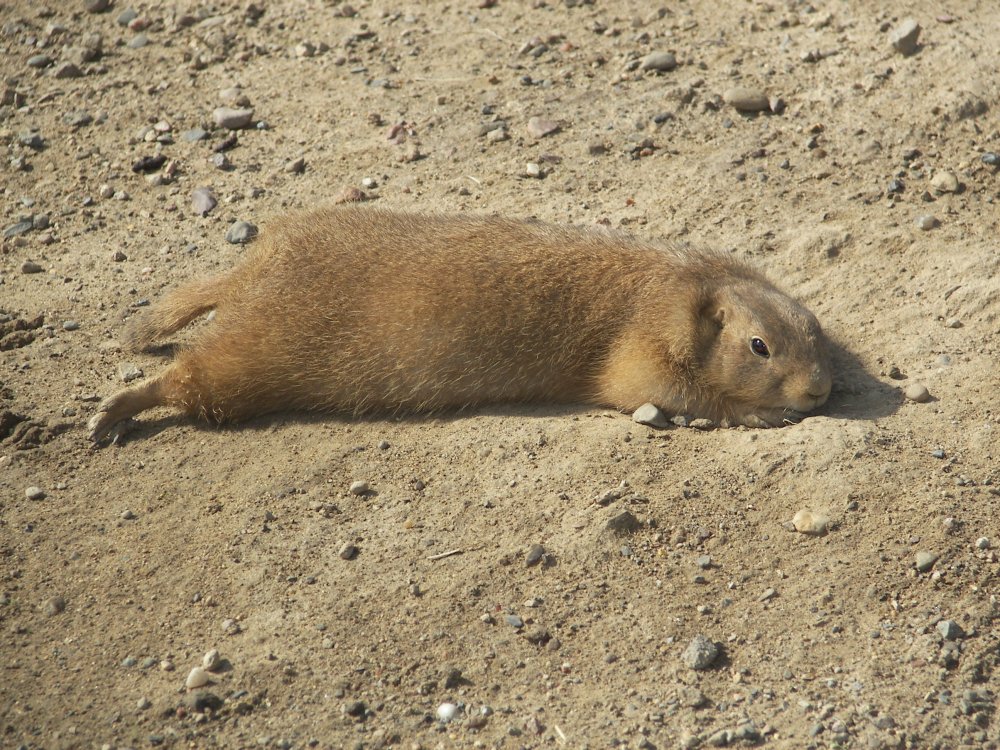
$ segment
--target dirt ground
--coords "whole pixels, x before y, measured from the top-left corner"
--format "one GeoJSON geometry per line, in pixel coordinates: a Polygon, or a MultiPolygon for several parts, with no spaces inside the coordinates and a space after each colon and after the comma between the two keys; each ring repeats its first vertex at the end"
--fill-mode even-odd
{"type": "Polygon", "coordinates": [[[131,21],[126,2],[0,2],[3,249],[0,255],[0,745],[13,748],[272,747],[366,748],[553,747],[999,748],[1000,405],[1000,174],[1000,75],[996,40],[1000,7],[976,1],[891,3],[891,14],[861,0],[798,2],[431,1],[136,3],[131,21]],[[124,354],[116,342],[126,318],[179,282],[233,266],[246,249],[224,239],[231,225],[346,196],[353,189],[384,207],[536,217],[721,248],[752,260],[813,310],[842,349],[830,403],[798,425],[776,430],[651,430],[616,412],[584,408],[501,406],[467,414],[359,421],[287,413],[220,430],[162,411],[150,412],[120,444],[94,449],[84,427],[99,398],[165,366],[164,357],[124,354]],[[739,113],[724,95],[735,86],[756,88],[771,100],[767,112],[739,113]],[[829,517],[827,535],[797,534],[788,523],[801,508],[829,517]],[[214,109],[251,105],[249,127],[232,132],[214,124],[214,109]],[[699,634],[719,650],[706,669],[692,669],[683,652],[699,634]],[[923,27],[911,55],[899,53],[889,40],[908,16],[923,27]],[[211,649],[221,657],[198,690],[184,684],[211,649]],[[210,186],[219,203],[205,217],[192,210],[192,192],[210,186]],[[672,52],[660,70],[643,69],[652,52],[672,52]],[[917,383],[931,394],[923,404],[903,397],[917,383]]]}

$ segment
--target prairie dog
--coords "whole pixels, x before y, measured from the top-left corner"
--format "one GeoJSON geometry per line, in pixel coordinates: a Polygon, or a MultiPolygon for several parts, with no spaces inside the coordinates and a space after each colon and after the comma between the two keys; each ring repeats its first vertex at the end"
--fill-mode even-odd
{"type": "Polygon", "coordinates": [[[229,273],[181,286],[128,326],[125,346],[141,350],[214,308],[216,316],[158,377],[105,399],[89,423],[91,439],[102,440],[116,423],[156,406],[172,406],[217,424],[280,410],[324,410],[348,414],[435,410],[501,402],[578,402],[630,411],[649,401],[669,413],[708,418],[723,425],[780,426],[825,403],[832,384],[822,328],[812,314],[748,266],[716,252],[678,249],[613,233],[491,217],[404,214],[366,207],[331,207],[290,214],[273,222],[252,244],[246,259],[229,273]]]}

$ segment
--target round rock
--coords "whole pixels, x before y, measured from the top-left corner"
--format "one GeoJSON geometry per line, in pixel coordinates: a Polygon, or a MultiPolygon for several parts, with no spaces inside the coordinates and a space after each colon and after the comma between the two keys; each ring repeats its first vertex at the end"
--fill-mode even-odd
{"type": "Polygon", "coordinates": [[[370,486],[368,482],[363,480],[353,481],[349,488],[350,494],[359,495],[363,495],[370,491],[370,486]]]}
{"type": "Polygon", "coordinates": [[[793,516],[792,523],[796,531],[806,534],[815,535],[822,535],[828,532],[830,520],[825,515],[805,509],[801,509],[793,516]]]}
{"type": "Polygon", "coordinates": [[[711,666],[718,656],[719,652],[718,648],[713,641],[702,635],[696,635],[682,653],[681,658],[685,665],[694,670],[704,670],[711,666]]]}
{"type": "Polygon", "coordinates": [[[915,226],[922,231],[928,231],[936,227],[938,224],[937,218],[929,214],[925,214],[918,217],[915,221],[915,226]]]}
{"type": "Polygon", "coordinates": [[[736,110],[746,112],[753,112],[769,110],[770,106],[769,100],[766,94],[758,89],[747,87],[732,87],[724,92],[723,97],[724,101],[734,107],[736,110]]]}
{"type": "Polygon", "coordinates": [[[647,71],[666,72],[674,70],[677,66],[676,56],[672,53],[659,51],[660,52],[653,52],[644,57],[640,65],[640,70],[647,71]]]}
{"type": "Polygon", "coordinates": [[[207,685],[213,680],[207,671],[201,667],[195,667],[189,672],[184,685],[189,689],[196,689],[207,685]]]}
{"type": "Polygon", "coordinates": [[[35,486],[30,486],[25,489],[25,495],[27,499],[36,501],[45,499],[46,493],[41,487],[35,486]]]}
{"type": "Polygon", "coordinates": [[[927,388],[921,383],[914,383],[906,387],[904,394],[906,399],[918,403],[924,403],[930,400],[931,396],[927,388]]]}
{"type": "Polygon", "coordinates": [[[439,705],[436,712],[439,720],[446,723],[451,721],[460,713],[457,704],[446,702],[439,705]]]}
{"type": "Polygon", "coordinates": [[[203,656],[202,663],[203,670],[212,671],[216,670],[221,665],[221,659],[219,651],[216,649],[211,649],[203,656]]]}
{"type": "Polygon", "coordinates": [[[956,175],[949,171],[940,171],[932,178],[931,185],[937,193],[956,193],[960,188],[960,184],[956,175]]]}

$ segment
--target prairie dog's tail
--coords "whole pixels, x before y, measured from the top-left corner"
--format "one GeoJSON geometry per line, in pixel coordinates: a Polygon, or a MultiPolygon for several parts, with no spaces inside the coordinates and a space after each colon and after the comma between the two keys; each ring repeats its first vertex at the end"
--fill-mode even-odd
{"type": "Polygon", "coordinates": [[[197,317],[214,309],[217,305],[226,277],[190,282],[172,291],[163,299],[148,311],[132,318],[129,322],[123,335],[123,347],[132,351],[139,351],[151,345],[155,340],[181,329],[197,317]]]}

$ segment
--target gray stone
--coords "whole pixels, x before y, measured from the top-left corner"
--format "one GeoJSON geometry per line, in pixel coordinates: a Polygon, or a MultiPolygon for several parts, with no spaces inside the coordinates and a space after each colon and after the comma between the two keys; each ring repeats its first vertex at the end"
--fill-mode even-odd
{"type": "Polygon", "coordinates": [[[106,11],[110,4],[110,0],[84,0],[84,6],[85,10],[90,13],[100,13],[106,11]]]}
{"type": "Polygon", "coordinates": [[[126,44],[131,49],[141,49],[149,44],[149,37],[144,33],[138,33],[126,44]]]}
{"type": "Polygon", "coordinates": [[[3,232],[3,238],[10,238],[29,232],[33,229],[33,221],[31,218],[27,218],[5,228],[3,232]]]}
{"type": "Polygon", "coordinates": [[[72,79],[81,77],[83,74],[79,67],[72,62],[64,62],[57,67],[53,73],[53,77],[57,79],[72,79]]]}
{"type": "Polygon", "coordinates": [[[42,149],[44,145],[44,140],[40,134],[34,130],[22,131],[18,136],[18,141],[22,144],[37,151],[42,149]]]}
{"type": "Polygon", "coordinates": [[[959,624],[952,620],[940,620],[936,625],[936,629],[944,639],[950,641],[959,640],[965,637],[965,632],[959,624]]]}
{"type": "Polygon", "coordinates": [[[244,244],[250,241],[257,235],[258,229],[254,224],[244,221],[235,221],[227,231],[225,237],[226,241],[233,244],[244,244]]]}
{"type": "Polygon", "coordinates": [[[129,7],[122,11],[116,18],[116,23],[121,26],[128,26],[129,23],[138,17],[138,12],[133,8],[129,7]]]}
{"type": "Polygon", "coordinates": [[[723,95],[723,100],[739,111],[748,112],[766,111],[770,109],[770,103],[767,95],[761,90],[747,87],[737,86],[726,90],[723,95]]]}
{"type": "Polygon", "coordinates": [[[358,495],[364,495],[370,491],[370,486],[368,482],[363,480],[359,480],[351,483],[349,490],[351,494],[358,495]]]}
{"type": "Polygon", "coordinates": [[[656,428],[664,428],[670,425],[671,423],[660,409],[652,403],[645,403],[633,412],[632,418],[634,422],[656,428]]]}
{"type": "Polygon", "coordinates": [[[545,555],[545,548],[540,544],[534,544],[529,549],[525,559],[526,566],[531,567],[538,564],[542,560],[545,555]]]}
{"type": "Polygon", "coordinates": [[[508,625],[518,629],[523,628],[524,624],[523,620],[519,616],[511,614],[507,614],[504,618],[508,625]]]}
{"type": "Polygon", "coordinates": [[[682,653],[681,659],[685,665],[694,670],[702,670],[706,669],[712,665],[719,655],[719,650],[713,641],[702,635],[696,635],[682,653]]]}
{"type": "Polygon", "coordinates": [[[53,61],[50,57],[44,54],[37,54],[28,58],[27,63],[28,67],[39,69],[47,67],[51,65],[53,61]]]}
{"type": "Polygon", "coordinates": [[[50,617],[60,614],[65,610],[66,602],[62,596],[55,596],[46,600],[43,604],[43,610],[46,615],[50,617]]]}
{"type": "Polygon", "coordinates": [[[185,142],[195,142],[203,140],[208,136],[208,132],[200,128],[192,128],[181,133],[180,139],[185,142]]]}
{"type": "Polygon", "coordinates": [[[43,267],[39,264],[33,261],[25,261],[21,266],[21,272],[24,274],[31,274],[40,273],[43,271],[43,267]]]}
{"type": "Polygon", "coordinates": [[[907,18],[889,33],[889,39],[892,45],[897,51],[905,56],[909,56],[915,53],[918,49],[918,38],[921,31],[920,25],[913,18],[907,18]]]}
{"type": "Polygon", "coordinates": [[[527,131],[532,137],[538,139],[557,132],[561,129],[558,122],[535,116],[530,118],[527,124],[527,131]]]}
{"type": "Polygon", "coordinates": [[[606,529],[614,534],[621,536],[632,534],[641,529],[641,524],[634,514],[628,511],[622,511],[607,521],[606,529]]]}
{"type": "Polygon", "coordinates": [[[253,108],[241,108],[219,107],[213,111],[213,119],[217,126],[231,130],[236,130],[245,128],[251,123],[254,112],[253,108]]]}
{"type": "Polygon", "coordinates": [[[667,72],[674,70],[677,65],[676,56],[669,52],[652,52],[644,57],[640,65],[640,70],[646,71],[667,72]]]}
{"type": "Polygon", "coordinates": [[[128,383],[142,377],[143,373],[142,369],[132,363],[123,363],[118,364],[118,373],[120,378],[124,383],[128,383]]]}
{"type": "Polygon", "coordinates": [[[927,551],[919,551],[915,553],[914,562],[916,568],[918,572],[926,572],[930,570],[938,559],[938,555],[927,551]]]}
{"type": "Polygon", "coordinates": [[[915,226],[922,231],[928,231],[936,227],[939,223],[936,217],[930,214],[926,214],[918,217],[915,221],[915,226]]]}
{"type": "Polygon", "coordinates": [[[904,392],[906,399],[919,403],[924,403],[930,400],[931,397],[927,387],[920,383],[916,382],[908,385],[904,392]]]}
{"type": "Polygon", "coordinates": [[[30,486],[26,488],[25,493],[26,498],[30,500],[37,501],[45,499],[46,493],[41,487],[35,486],[30,486]]]}
{"type": "Polygon", "coordinates": [[[217,199],[210,187],[197,187],[192,193],[191,198],[191,203],[193,212],[204,217],[217,205],[217,199]]]}
{"type": "Polygon", "coordinates": [[[343,544],[339,549],[338,554],[341,559],[350,560],[354,558],[358,551],[357,547],[353,544],[348,542],[343,544]]]}

